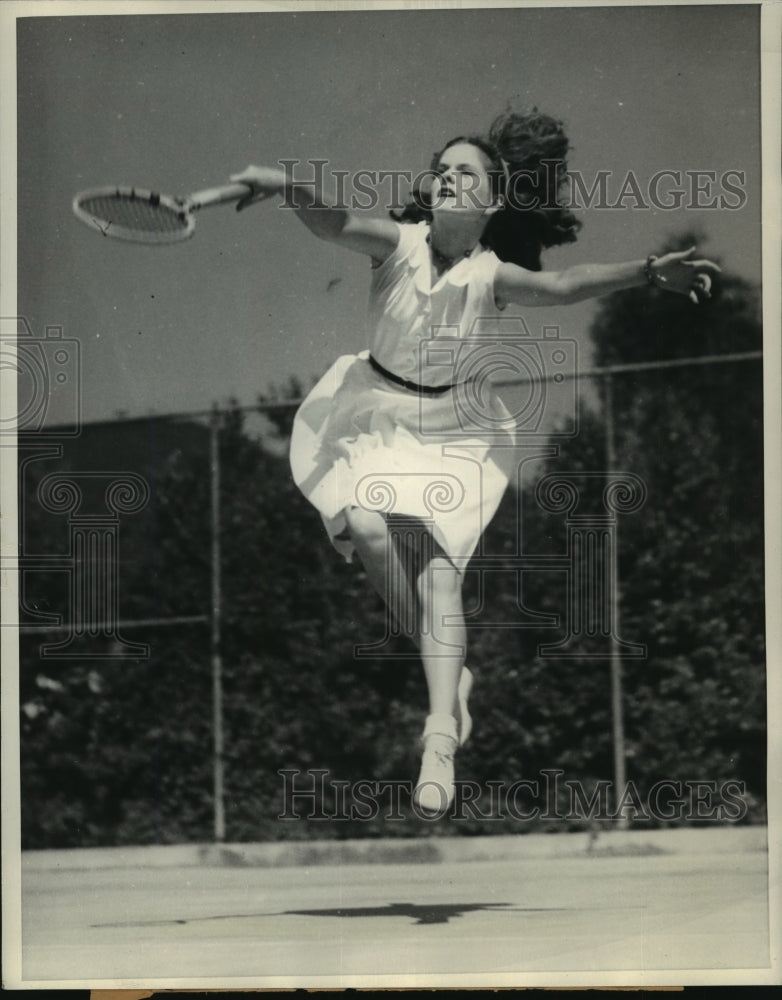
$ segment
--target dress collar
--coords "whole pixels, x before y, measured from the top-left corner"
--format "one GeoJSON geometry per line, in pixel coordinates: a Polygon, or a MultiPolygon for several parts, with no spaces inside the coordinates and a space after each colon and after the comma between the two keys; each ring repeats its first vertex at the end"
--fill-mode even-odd
{"type": "Polygon", "coordinates": [[[427,296],[445,286],[463,287],[469,283],[476,262],[487,250],[480,242],[468,255],[463,257],[446,270],[433,282],[431,276],[430,245],[430,226],[423,222],[418,225],[420,235],[414,252],[410,257],[410,264],[414,271],[414,280],[417,290],[427,296]]]}

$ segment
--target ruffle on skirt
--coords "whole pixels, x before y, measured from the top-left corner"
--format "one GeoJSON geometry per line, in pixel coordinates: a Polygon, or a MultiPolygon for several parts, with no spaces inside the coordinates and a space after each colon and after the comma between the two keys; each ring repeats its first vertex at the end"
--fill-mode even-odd
{"type": "Polygon", "coordinates": [[[346,529],[345,507],[356,506],[369,510],[411,516],[429,525],[437,542],[451,559],[469,558],[499,504],[514,468],[514,423],[503,403],[492,390],[488,399],[485,385],[480,398],[472,398],[469,386],[459,387],[439,396],[423,396],[392,384],[370,366],[367,352],[340,357],[306,397],[295,416],[289,457],[295,483],[320,513],[333,546],[350,562],[354,549],[351,541],[339,537],[346,529]]]}

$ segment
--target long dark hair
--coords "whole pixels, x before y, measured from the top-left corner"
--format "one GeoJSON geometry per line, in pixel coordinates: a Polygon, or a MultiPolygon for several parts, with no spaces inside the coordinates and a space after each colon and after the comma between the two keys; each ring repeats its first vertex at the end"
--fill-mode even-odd
{"type": "MultiPolygon", "coordinates": [[[[572,212],[560,204],[561,192],[567,181],[567,155],[569,144],[562,122],[535,109],[525,113],[506,111],[492,122],[487,136],[461,136],[453,138],[431,158],[430,172],[434,173],[445,150],[457,143],[468,143],[482,150],[490,164],[489,174],[493,198],[503,195],[505,206],[492,216],[480,240],[501,259],[537,271],[541,269],[541,253],[546,248],[575,241],[582,224],[572,212]]],[[[431,221],[429,189],[422,186],[412,192],[412,197],[400,210],[390,214],[399,222],[431,221]]]]}

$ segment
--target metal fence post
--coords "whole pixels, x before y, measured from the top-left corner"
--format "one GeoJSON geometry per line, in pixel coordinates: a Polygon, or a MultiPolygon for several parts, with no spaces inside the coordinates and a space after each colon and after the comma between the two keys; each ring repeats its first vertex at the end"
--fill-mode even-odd
{"type": "Polygon", "coordinates": [[[220,844],[225,838],[224,791],[224,759],[222,668],[221,645],[221,549],[220,526],[220,465],[219,442],[220,414],[216,405],[212,411],[210,427],[211,541],[211,638],[210,642],[213,702],[213,786],[214,808],[214,841],[220,844]]]}
{"type": "MultiPolygon", "coordinates": [[[[626,753],[623,716],[622,666],[618,637],[620,633],[620,585],[618,559],[619,539],[619,527],[617,518],[614,539],[615,543],[609,557],[613,563],[613,585],[611,589],[611,652],[610,665],[612,732],[614,768],[614,803],[616,807],[624,794],[626,783],[626,753]]],[[[605,442],[607,480],[616,467],[614,428],[613,381],[611,371],[603,373],[604,391],[605,442]]],[[[626,829],[628,825],[627,815],[623,814],[616,819],[619,829],[626,829]]]]}

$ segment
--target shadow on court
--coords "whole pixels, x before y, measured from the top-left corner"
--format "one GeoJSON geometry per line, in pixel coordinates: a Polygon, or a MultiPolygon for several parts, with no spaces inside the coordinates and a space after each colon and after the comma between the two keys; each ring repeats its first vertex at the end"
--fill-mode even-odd
{"type": "Polygon", "coordinates": [[[390,903],[382,906],[367,906],[290,910],[271,912],[220,914],[188,918],[92,924],[91,927],[133,927],[187,925],[218,921],[294,916],[348,918],[395,917],[408,917],[417,925],[428,924],[446,924],[452,919],[474,912],[529,913],[575,912],[583,907],[520,907],[505,903],[461,903],[439,904],[390,903]]]}
{"type": "Polygon", "coordinates": [[[415,924],[444,924],[467,913],[500,909],[504,912],[519,912],[519,908],[511,907],[509,903],[433,904],[421,905],[409,903],[392,903],[384,906],[364,906],[285,911],[285,915],[315,916],[328,917],[358,918],[402,916],[411,918],[415,924]]]}
{"type": "Polygon", "coordinates": [[[765,850],[674,852],[646,857],[539,857],[417,864],[258,868],[194,865],[144,867],[131,858],[110,856],[111,867],[75,867],[72,856],[32,857],[25,872],[22,965],[25,982],[131,980],[212,977],[323,977],[404,976],[434,975],[437,970],[480,977],[496,973],[642,970],[650,975],[660,970],[769,969],[768,860],[765,850]]]}

